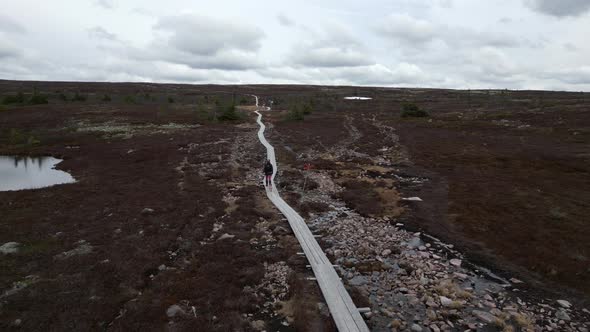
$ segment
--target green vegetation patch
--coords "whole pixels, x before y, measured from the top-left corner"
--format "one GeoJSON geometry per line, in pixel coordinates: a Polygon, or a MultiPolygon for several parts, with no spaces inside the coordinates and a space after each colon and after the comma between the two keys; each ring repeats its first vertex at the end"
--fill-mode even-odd
{"type": "Polygon", "coordinates": [[[430,115],[427,111],[420,108],[416,104],[412,103],[403,103],[402,108],[401,117],[405,118],[414,117],[427,117],[430,115]]]}

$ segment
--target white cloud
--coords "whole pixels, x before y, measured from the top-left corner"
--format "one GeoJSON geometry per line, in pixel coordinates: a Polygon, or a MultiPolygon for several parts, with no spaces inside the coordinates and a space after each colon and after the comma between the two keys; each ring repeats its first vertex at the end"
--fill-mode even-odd
{"type": "Polygon", "coordinates": [[[94,39],[101,40],[114,41],[118,41],[118,39],[117,35],[109,32],[105,29],[99,26],[97,26],[87,30],[89,37],[94,39]]]}
{"type": "Polygon", "coordinates": [[[114,7],[114,1],[112,0],[96,0],[95,3],[98,6],[107,9],[113,9],[114,7]]]}
{"type": "MultiPolygon", "coordinates": [[[[22,50],[18,48],[15,44],[4,38],[0,38],[0,59],[10,58],[14,58],[19,57],[23,54],[22,50]]],[[[0,34],[0,37],[2,37],[2,34],[0,34]]]]}
{"type": "Polygon", "coordinates": [[[414,86],[464,88],[498,88],[559,87],[563,89],[590,89],[587,72],[590,65],[590,47],[587,43],[589,1],[497,0],[401,0],[397,1],[375,0],[369,5],[356,1],[329,0],[303,3],[277,2],[270,7],[266,1],[250,1],[228,0],[198,3],[184,0],[158,1],[152,0],[128,2],[109,0],[41,2],[33,0],[4,1],[0,24],[0,77],[14,79],[163,81],[229,83],[294,83],[414,86]],[[543,15],[531,15],[531,8],[543,15]]]}
{"type": "Polygon", "coordinates": [[[295,25],[295,22],[290,18],[284,14],[283,13],[279,13],[277,16],[277,19],[282,26],[290,27],[295,25]]]}
{"type": "Polygon", "coordinates": [[[21,34],[26,32],[26,30],[24,26],[12,18],[5,15],[0,14],[0,32],[19,33],[21,34]]]}

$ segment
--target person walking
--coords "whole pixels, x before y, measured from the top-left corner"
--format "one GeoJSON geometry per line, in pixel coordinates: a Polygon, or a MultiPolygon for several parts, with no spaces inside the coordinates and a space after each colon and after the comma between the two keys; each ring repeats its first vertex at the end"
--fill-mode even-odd
{"type": "Polygon", "coordinates": [[[271,160],[267,160],[264,167],[265,183],[266,186],[270,186],[272,182],[272,178],[273,172],[274,171],[273,166],[270,161],[271,160]]]}

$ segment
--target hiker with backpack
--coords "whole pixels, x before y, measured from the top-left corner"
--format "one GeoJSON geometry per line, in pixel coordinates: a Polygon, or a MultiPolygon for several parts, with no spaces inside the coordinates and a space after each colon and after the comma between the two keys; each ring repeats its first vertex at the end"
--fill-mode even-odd
{"type": "Polygon", "coordinates": [[[265,184],[265,186],[271,186],[272,182],[272,178],[273,172],[274,171],[272,163],[271,164],[270,160],[267,160],[264,166],[265,184]]]}

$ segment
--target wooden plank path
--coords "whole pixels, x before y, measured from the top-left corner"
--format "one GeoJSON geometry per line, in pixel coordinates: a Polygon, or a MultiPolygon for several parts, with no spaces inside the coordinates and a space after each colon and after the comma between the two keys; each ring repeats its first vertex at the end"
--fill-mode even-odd
{"type": "MultiPolygon", "coordinates": [[[[370,331],[362,317],[345,288],[333,266],[315,239],[302,217],[281,198],[274,183],[274,177],[277,171],[277,167],[274,149],[267,141],[264,136],[265,125],[261,122],[262,116],[257,110],[258,115],[257,122],[260,126],[258,133],[259,140],[267,148],[267,157],[271,162],[274,169],[273,173],[272,190],[266,187],[266,192],[268,197],[287,219],[309,262],[328,306],[331,314],[339,331],[343,332],[348,331],[370,331]]],[[[258,97],[255,96],[256,100],[256,105],[258,108],[258,97]]]]}

